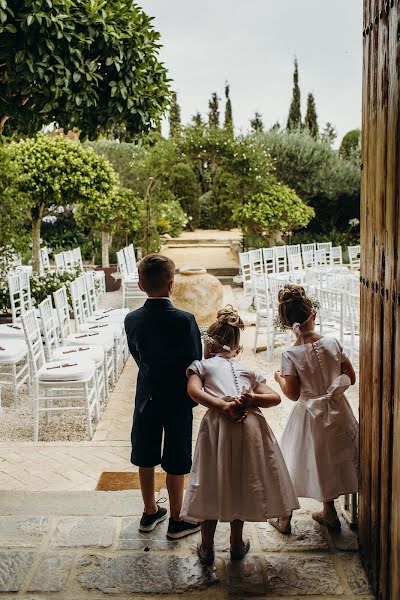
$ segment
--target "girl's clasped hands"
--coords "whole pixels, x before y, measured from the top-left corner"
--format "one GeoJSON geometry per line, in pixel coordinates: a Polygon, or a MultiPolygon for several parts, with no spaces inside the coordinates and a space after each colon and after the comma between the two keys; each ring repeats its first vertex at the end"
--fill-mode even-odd
{"type": "Polygon", "coordinates": [[[236,423],[240,423],[244,421],[248,414],[248,408],[253,405],[254,395],[253,391],[249,388],[243,387],[240,397],[226,396],[222,399],[226,402],[226,406],[223,411],[224,414],[227,418],[236,423]]]}

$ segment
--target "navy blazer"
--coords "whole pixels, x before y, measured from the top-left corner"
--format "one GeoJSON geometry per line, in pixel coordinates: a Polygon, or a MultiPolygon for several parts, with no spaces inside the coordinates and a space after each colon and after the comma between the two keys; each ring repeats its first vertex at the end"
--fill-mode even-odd
{"type": "Polygon", "coordinates": [[[139,368],[137,383],[135,403],[135,410],[142,412],[147,402],[150,398],[176,408],[183,402],[194,405],[187,392],[187,384],[186,369],[193,361],[202,359],[202,349],[200,332],[195,319],[191,313],[185,312],[174,307],[169,299],[148,299],[142,307],[129,313],[125,319],[125,327],[129,349],[139,368]]]}

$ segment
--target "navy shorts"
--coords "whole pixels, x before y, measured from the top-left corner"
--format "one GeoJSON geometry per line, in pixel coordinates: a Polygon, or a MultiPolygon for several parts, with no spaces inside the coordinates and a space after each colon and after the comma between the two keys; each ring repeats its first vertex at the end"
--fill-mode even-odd
{"type": "Polygon", "coordinates": [[[153,467],[160,465],[166,473],[173,475],[181,475],[189,473],[192,465],[192,406],[188,403],[178,408],[173,406],[166,407],[163,403],[150,399],[141,413],[135,409],[131,437],[132,447],[131,462],[135,465],[141,467],[153,467]],[[164,444],[162,439],[164,433],[164,444]]]}

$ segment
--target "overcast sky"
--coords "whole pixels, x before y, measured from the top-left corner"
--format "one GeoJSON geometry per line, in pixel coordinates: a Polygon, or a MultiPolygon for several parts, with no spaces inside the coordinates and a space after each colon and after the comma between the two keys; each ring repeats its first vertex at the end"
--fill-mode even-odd
{"type": "Polygon", "coordinates": [[[139,3],[148,14],[155,17],[154,25],[161,35],[162,48],[161,57],[168,68],[181,106],[183,121],[188,122],[197,109],[206,116],[210,94],[215,91],[223,98],[225,81],[230,82],[234,121],[237,131],[248,131],[249,120],[256,110],[261,113],[266,124],[271,125],[278,120],[285,124],[291,98],[293,66],[293,60],[296,55],[299,62],[303,115],[308,92],[314,92],[320,126],[329,121],[334,123],[341,137],[349,130],[360,126],[361,112],[362,25],[362,0],[143,0],[139,3]]]}

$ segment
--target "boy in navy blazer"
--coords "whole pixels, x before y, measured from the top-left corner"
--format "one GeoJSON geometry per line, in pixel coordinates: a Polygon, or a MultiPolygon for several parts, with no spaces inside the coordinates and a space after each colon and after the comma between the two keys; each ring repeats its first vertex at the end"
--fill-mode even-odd
{"type": "Polygon", "coordinates": [[[190,472],[192,448],[192,410],[195,405],[187,394],[186,368],[195,360],[202,358],[202,349],[199,329],[193,315],[175,308],[169,298],[172,292],[176,264],[168,258],[158,254],[150,254],[139,262],[139,286],[148,296],[144,306],[128,314],[124,322],[130,351],[139,368],[131,439],[132,443],[131,462],[139,467],[139,474],[144,510],[139,529],[146,532],[153,530],[157,524],[167,518],[167,510],[158,506],[155,499],[154,467],[160,464],[167,474],[166,480],[170,503],[170,516],[167,537],[177,539],[198,531],[201,526],[181,521],[179,517],[184,494],[184,475],[190,472]]]}

